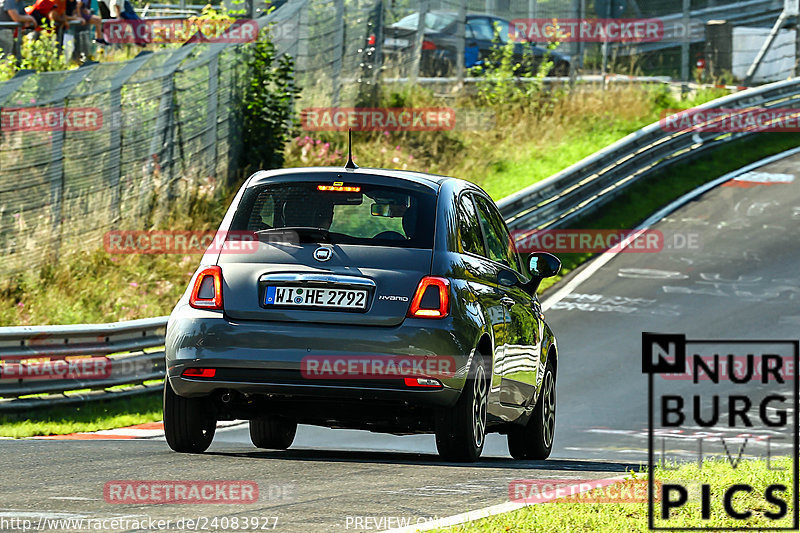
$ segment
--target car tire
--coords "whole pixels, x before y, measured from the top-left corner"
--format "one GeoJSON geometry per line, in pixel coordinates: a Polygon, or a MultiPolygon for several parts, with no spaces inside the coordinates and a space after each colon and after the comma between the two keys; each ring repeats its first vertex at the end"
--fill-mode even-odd
{"type": "Polygon", "coordinates": [[[566,62],[562,61],[555,64],[551,71],[550,75],[554,77],[568,77],[570,74],[570,65],[566,62]]]}
{"type": "Polygon", "coordinates": [[[530,418],[525,426],[516,426],[510,429],[508,435],[508,446],[511,456],[516,459],[525,460],[543,460],[548,458],[551,454],[555,429],[555,414],[556,398],[555,375],[552,363],[548,357],[542,384],[541,394],[530,418]]]}
{"type": "Polygon", "coordinates": [[[177,395],[169,384],[169,380],[165,379],[163,399],[163,421],[166,440],[170,448],[176,452],[189,453],[201,453],[208,449],[214,437],[216,426],[216,421],[210,401],[206,398],[185,398],[177,395]]]}
{"type": "Polygon", "coordinates": [[[453,61],[449,54],[442,50],[438,50],[432,54],[427,54],[422,58],[420,66],[420,76],[427,77],[446,77],[454,75],[455,66],[453,61]]]}
{"type": "Polygon", "coordinates": [[[484,446],[486,434],[489,382],[483,357],[477,354],[473,360],[464,388],[456,404],[452,408],[437,410],[435,429],[437,450],[442,458],[449,461],[464,462],[475,462],[480,456],[484,446]]]}
{"type": "Polygon", "coordinates": [[[249,425],[250,437],[253,444],[258,448],[283,450],[290,447],[295,437],[298,423],[281,417],[272,416],[267,418],[250,420],[249,425]]]}

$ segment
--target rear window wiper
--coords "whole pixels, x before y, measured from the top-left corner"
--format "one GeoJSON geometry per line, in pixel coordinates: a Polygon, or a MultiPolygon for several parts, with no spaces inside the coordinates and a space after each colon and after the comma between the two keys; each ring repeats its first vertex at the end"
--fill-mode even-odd
{"type": "Polygon", "coordinates": [[[296,241],[298,237],[301,242],[321,242],[330,243],[330,231],[326,229],[317,227],[310,227],[297,226],[293,227],[279,227],[266,229],[255,231],[256,235],[269,235],[277,233],[281,233],[286,234],[286,242],[296,241]]]}

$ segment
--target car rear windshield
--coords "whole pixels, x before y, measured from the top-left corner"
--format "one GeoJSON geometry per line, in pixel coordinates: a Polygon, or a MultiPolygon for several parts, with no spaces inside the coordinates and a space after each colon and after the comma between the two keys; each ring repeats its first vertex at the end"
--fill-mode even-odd
{"type": "Polygon", "coordinates": [[[264,184],[249,188],[245,193],[234,216],[231,227],[232,231],[253,231],[266,236],[274,242],[282,235],[287,235],[287,241],[298,237],[301,242],[325,242],[333,244],[352,244],[431,249],[433,244],[436,193],[410,189],[361,183],[321,181],[315,182],[302,181],[264,184]]]}

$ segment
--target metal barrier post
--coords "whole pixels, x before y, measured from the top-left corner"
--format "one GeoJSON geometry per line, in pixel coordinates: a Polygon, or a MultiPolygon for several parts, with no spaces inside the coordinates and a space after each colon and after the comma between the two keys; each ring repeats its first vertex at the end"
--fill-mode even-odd
{"type": "MultiPolygon", "coordinates": [[[[51,243],[51,248],[48,255],[52,257],[57,257],[60,246],[61,236],[61,228],[64,188],[64,164],[65,152],[64,147],[66,136],[66,127],[57,129],[53,132],[51,144],[51,162],[49,170],[50,190],[50,215],[51,233],[54,237],[51,243]]],[[[76,86],[94,70],[96,63],[91,63],[83,66],[71,72],[69,76],[62,83],[51,97],[51,101],[60,105],[65,109],[67,105],[67,99],[76,86]]]]}
{"type": "Polygon", "coordinates": [[[425,20],[430,9],[430,4],[429,0],[420,0],[419,5],[419,18],[415,35],[412,56],[412,61],[411,70],[409,74],[409,81],[412,85],[416,83],[419,75],[422,51],[422,46],[424,38],[425,28],[425,20]]]}
{"type": "Polygon", "coordinates": [[[22,48],[23,28],[21,23],[16,31],[17,35],[16,40],[16,46],[15,53],[17,61],[17,67],[21,66],[22,58],[22,48]]]}
{"type": "MultiPolygon", "coordinates": [[[[191,54],[196,45],[188,44],[175,51],[165,63],[162,68],[163,74],[158,116],[156,122],[154,134],[150,144],[149,155],[151,159],[149,163],[151,169],[156,166],[153,157],[157,158],[161,168],[162,181],[169,187],[173,178],[173,147],[175,140],[175,134],[174,75],[183,60],[191,54]]],[[[146,195],[140,195],[140,202],[146,205],[147,200],[146,195]]]]}
{"type": "Polygon", "coordinates": [[[217,128],[218,96],[219,57],[219,53],[215,53],[208,64],[209,72],[208,89],[209,93],[208,110],[206,122],[206,138],[204,144],[207,150],[210,150],[210,165],[212,169],[215,164],[217,156],[217,128]]]}
{"type": "Polygon", "coordinates": [[[465,49],[466,27],[466,15],[467,11],[466,0],[459,0],[458,19],[456,31],[456,43],[457,41],[456,74],[457,80],[460,85],[464,83],[465,69],[465,49]]]}
{"type": "Polygon", "coordinates": [[[130,62],[112,79],[109,97],[109,110],[112,119],[111,124],[110,159],[108,167],[108,183],[112,193],[111,206],[111,220],[112,224],[121,220],[120,209],[120,189],[122,142],[122,130],[124,126],[121,104],[121,88],[140,68],[150,58],[151,52],[143,50],[135,59],[130,62]]]}
{"type": "Polygon", "coordinates": [[[332,106],[338,106],[340,101],[341,81],[341,74],[343,66],[343,59],[345,43],[344,44],[345,34],[345,26],[344,15],[345,5],[344,0],[335,0],[336,18],[336,36],[334,44],[334,52],[335,56],[333,64],[333,83],[332,106]]]}

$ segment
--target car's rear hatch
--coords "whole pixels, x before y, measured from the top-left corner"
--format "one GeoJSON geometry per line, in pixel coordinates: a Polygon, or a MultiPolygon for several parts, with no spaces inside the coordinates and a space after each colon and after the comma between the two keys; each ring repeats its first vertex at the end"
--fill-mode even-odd
{"type": "MultiPolygon", "coordinates": [[[[222,254],[220,258],[224,281],[223,290],[225,312],[231,319],[293,321],[388,326],[396,325],[402,322],[408,309],[409,302],[421,278],[430,272],[432,250],[342,245],[321,246],[332,251],[332,257],[323,264],[314,259],[313,254],[321,245],[315,243],[288,245],[259,243],[258,251],[251,255],[222,254]],[[339,308],[320,309],[313,305],[292,307],[266,303],[269,287],[293,289],[292,297],[303,297],[310,289],[323,288],[343,291],[333,295],[337,301],[343,295],[365,291],[365,309],[339,308]],[[297,287],[304,291],[300,296],[295,295],[297,287]]],[[[347,303],[347,297],[340,303],[347,303]]]]}
{"type": "Polygon", "coordinates": [[[226,316],[233,320],[283,321],[390,326],[402,324],[414,293],[422,277],[430,274],[433,242],[436,196],[435,188],[384,177],[359,180],[350,176],[346,184],[335,176],[313,175],[302,177],[294,176],[257,185],[246,191],[233,219],[232,230],[255,231],[259,239],[256,250],[246,253],[221,253],[218,260],[223,276],[223,303],[226,316]]]}

